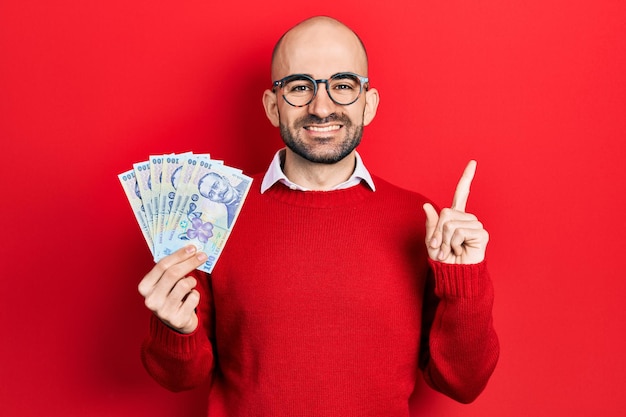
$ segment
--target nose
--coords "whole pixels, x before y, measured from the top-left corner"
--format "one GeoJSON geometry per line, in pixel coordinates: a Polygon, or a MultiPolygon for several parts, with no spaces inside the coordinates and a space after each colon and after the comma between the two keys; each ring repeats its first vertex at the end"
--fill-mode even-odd
{"type": "Polygon", "coordinates": [[[316,95],[308,106],[308,112],[321,118],[324,118],[335,112],[335,108],[336,104],[331,99],[326,88],[326,84],[323,85],[319,83],[316,95]]]}

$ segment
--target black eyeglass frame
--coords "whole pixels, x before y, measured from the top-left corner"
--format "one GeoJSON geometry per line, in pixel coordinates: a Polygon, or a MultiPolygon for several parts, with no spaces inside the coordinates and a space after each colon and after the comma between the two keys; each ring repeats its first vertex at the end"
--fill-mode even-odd
{"type": "Polygon", "coordinates": [[[326,86],[326,90],[329,97],[335,104],[346,106],[355,103],[360,97],[364,89],[367,91],[369,87],[369,78],[350,72],[341,72],[333,75],[327,79],[316,79],[306,74],[292,74],[273,82],[273,92],[277,88],[281,88],[288,82],[297,79],[305,79],[311,81],[314,87],[312,98],[307,103],[300,105],[296,105],[292,103],[286,98],[284,94],[282,96],[285,101],[290,105],[294,107],[304,107],[310,104],[316,97],[318,90],[318,85],[323,82],[326,86]],[[348,103],[340,103],[334,99],[330,92],[329,81],[345,76],[351,76],[357,78],[360,83],[360,89],[358,94],[354,100],[348,103]]]}

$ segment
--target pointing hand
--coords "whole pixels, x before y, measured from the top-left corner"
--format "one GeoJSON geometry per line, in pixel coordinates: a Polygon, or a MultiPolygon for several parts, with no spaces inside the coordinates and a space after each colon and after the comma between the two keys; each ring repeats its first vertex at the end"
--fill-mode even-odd
{"type": "Polygon", "coordinates": [[[433,260],[450,264],[473,264],[482,262],[485,257],[486,248],[489,238],[488,232],[484,229],[482,223],[472,214],[465,212],[471,184],[476,170],[476,161],[471,160],[465,169],[456,189],[451,207],[442,209],[439,215],[431,204],[427,203],[423,206],[426,216],[426,244],[429,256],[433,260]]]}

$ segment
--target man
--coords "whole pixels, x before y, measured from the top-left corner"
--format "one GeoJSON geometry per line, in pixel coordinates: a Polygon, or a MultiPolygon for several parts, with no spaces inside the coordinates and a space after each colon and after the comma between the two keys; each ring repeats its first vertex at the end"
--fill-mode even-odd
{"type": "Polygon", "coordinates": [[[257,175],[226,248],[210,277],[193,270],[207,259],[189,246],[161,260],[143,279],[138,287],[154,317],[142,352],[145,367],[158,382],[173,391],[191,388],[210,380],[209,416],[409,416],[408,400],[420,371],[430,386],[461,402],[471,402],[483,390],[500,354],[491,316],[493,291],[484,260],[488,235],[476,217],[464,212],[476,163],[470,162],[459,183],[452,207],[438,213],[423,196],[405,191],[369,174],[355,150],[360,141],[362,130],[375,116],[379,98],[367,79],[367,54],[357,35],[344,25],[327,17],[314,17],[299,24],[284,35],[275,48],[272,64],[273,88],[264,92],[263,103],[270,122],[279,128],[287,148],[278,152],[265,175],[257,175]]]}

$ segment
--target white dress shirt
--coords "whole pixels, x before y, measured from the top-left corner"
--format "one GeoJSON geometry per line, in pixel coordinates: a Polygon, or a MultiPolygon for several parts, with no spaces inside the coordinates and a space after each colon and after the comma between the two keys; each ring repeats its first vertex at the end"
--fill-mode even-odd
{"type": "MultiPolygon", "coordinates": [[[[285,150],[284,148],[276,152],[276,153],[263,179],[261,186],[261,193],[263,193],[277,182],[281,182],[293,190],[306,191],[311,190],[294,183],[287,178],[282,169],[282,162],[284,159],[285,150]]],[[[375,188],[371,175],[365,167],[359,154],[355,152],[356,158],[356,162],[354,171],[348,180],[333,187],[327,191],[345,189],[359,184],[362,180],[366,182],[373,192],[375,188]]]]}

